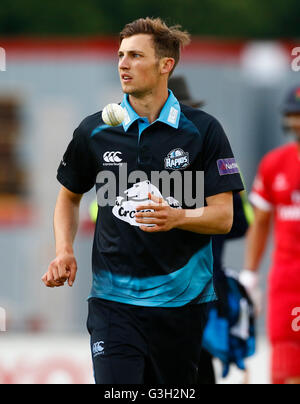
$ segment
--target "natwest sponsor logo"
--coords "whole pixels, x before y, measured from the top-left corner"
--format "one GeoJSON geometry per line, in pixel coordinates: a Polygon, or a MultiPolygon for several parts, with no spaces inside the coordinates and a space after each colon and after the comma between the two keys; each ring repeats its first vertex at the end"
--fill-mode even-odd
{"type": "Polygon", "coordinates": [[[233,174],[238,174],[239,172],[238,164],[236,162],[234,158],[230,158],[226,159],[221,159],[217,161],[217,164],[219,172],[220,176],[233,174]]]}

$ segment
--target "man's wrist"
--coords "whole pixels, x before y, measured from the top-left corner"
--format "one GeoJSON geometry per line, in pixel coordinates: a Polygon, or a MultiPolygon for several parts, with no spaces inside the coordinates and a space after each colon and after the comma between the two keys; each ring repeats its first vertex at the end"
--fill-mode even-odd
{"type": "Polygon", "coordinates": [[[185,224],[186,212],[186,210],[184,209],[175,209],[176,211],[177,216],[176,221],[175,228],[179,228],[185,224]]]}
{"type": "Polygon", "coordinates": [[[63,245],[65,246],[60,246],[56,248],[56,256],[60,255],[69,254],[74,254],[73,246],[71,245],[63,245]]]}

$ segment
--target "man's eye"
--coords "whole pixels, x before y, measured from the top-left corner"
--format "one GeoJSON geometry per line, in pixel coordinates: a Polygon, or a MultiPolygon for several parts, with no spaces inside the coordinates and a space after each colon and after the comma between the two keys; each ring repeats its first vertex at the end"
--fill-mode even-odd
{"type": "Polygon", "coordinates": [[[140,57],[140,54],[133,54],[133,55],[135,58],[140,57]]]}

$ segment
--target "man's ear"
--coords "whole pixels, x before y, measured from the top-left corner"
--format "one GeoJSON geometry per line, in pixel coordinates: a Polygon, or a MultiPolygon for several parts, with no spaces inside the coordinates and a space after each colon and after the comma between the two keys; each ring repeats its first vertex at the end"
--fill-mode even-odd
{"type": "Polygon", "coordinates": [[[161,74],[170,74],[172,71],[174,67],[175,63],[175,59],[171,58],[168,58],[166,57],[161,59],[160,66],[161,74]]]}

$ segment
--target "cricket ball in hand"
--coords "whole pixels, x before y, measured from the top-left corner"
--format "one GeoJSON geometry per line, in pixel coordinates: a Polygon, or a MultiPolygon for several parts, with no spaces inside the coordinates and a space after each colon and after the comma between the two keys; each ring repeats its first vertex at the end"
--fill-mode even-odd
{"type": "Polygon", "coordinates": [[[114,103],[110,104],[109,104],[103,109],[102,114],[102,118],[105,123],[106,124],[112,126],[116,126],[120,125],[123,121],[125,117],[125,113],[123,108],[119,105],[114,103]]]}

